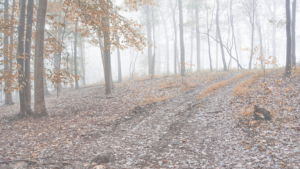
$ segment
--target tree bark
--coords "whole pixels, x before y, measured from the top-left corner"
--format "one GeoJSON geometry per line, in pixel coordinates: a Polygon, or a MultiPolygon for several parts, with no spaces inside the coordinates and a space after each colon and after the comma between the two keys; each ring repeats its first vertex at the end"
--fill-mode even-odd
{"type": "MultiPolygon", "coordinates": [[[[193,41],[194,43],[193,38],[194,38],[193,29],[194,28],[192,23],[191,28],[191,38],[190,36],[191,43],[190,41],[191,45],[190,60],[190,69],[192,73],[193,66],[192,68],[193,58],[193,47],[194,49],[193,44],[194,46],[193,41]]],[[[191,14],[191,19],[193,19],[193,8],[191,14]]]]}
{"type": "Polygon", "coordinates": [[[260,21],[257,19],[256,20],[256,26],[257,24],[260,40],[260,58],[261,62],[260,65],[261,63],[261,68],[264,69],[264,60],[263,47],[262,34],[260,21]]]}
{"type": "Polygon", "coordinates": [[[185,54],[184,41],[183,26],[183,19],[182,4],[182,0],[178,0],[179,8],[179,14],[180,30],[180,40],[181,56],[181,76],[185,76],[185,54]]]}
{"type": "Polygon", "coordinates": [[[43,56],[44,42],[44,35],[45,21],[47,9],[47,0],[39,0],[38,10],[37,15],[36,24],[36,28],[35,49],[35,53],[34,74],[34,112],[36,117],[41,117],[46,116],[48,115],[46,109],[45,105],[44,92],[44,85],[43,81],[44,73],[43,75],[44,69],[44,60],[43,56]]]}
{"type": "Polygon", "coordinates": [[[219,22],[219,0],[217,0],[217,7],[216,22],[218,34],[218,37],[220,41],[220,46],[222,54],[223,67],[224,71],[227,71],[227,66],[225,58],[225,56],[224,52],[222,39],[220,31],[219,22]]]}
{"type": "MultiPolygon", "coordinates": [[[[10,32],[10,42],[9,57],[10,55],[9,60],[10,64],[9,65],[9,75],[8,86],[10,89],[12,82],[12,75],[13,59],[13,55],[14,47],[13,49],[14,33],[13,24],[14,17],[15,1],[16,0],[13,0],[12,5],[11,20],[10,18],[11,23],[10,32]]],[[[5,104],[10,105],[14,104],[12,100],[12,91],[8,90],[6,96],[5,104]]]]}
{"type": "Polygon", "coordinates": [[[169,0],[169,4],[170,4],[172,10],[172,14],[174,29],[175,38],[174,43],[174,74],[177,74],[177,58],[178,54],[177,49],[177,28],[176,21],[175,10],[172,6],[171,0],[169,0]]]}
{"type": "Polygon", "coordinates": [[[291,48],[292,50],[291,41],[292,43],[291,36],[291,24],[290,7],[290,0],[286,0],[286,29],[287,45],[286,62],[285,75],[289,77],[291,74],[291,48]]]}
{"type": "Polygon", "coordinates": [[[76,78],[75,79],[75,89],[79,89],[78,80],[77,75],[78,77],[77,68],[77,34],[78,20],[77,20],[75,24],[74,40],[74,69],[76,78]]]}
{"type": "Polygon", "coordinates": [[[26,55],[25,62],[25,82],[26,84],[24,88],[25,93],[26,97],[26,101],[29,109],[31,108],[31,74],[30,76],[31,70],[30,64],[31,58],[31,52],[32,36],[32,32],[33,14],[34,0],[28,0],[27,11],[27,23],[26,32],[25,51],[25,57],[26,55]]]}
{"type": "Polygon", "coordinates": [[[121,61],[120,54],[120,50],[121,49],[117,48],[117,52],[118,66],[118,81],[119,83],[122,82],[122,70],[121,61]]]}
{"type": "Polygon", "coordinates": [[[200,65],[200,39],[199,24],[199,8],[198,3],[195,8],[196,8],[195,12],[196,18],[196,41],[197,45],[196,43],[197,53],[197,71],[200,71],[201,66],[200,65]]]}
{"type": "Polygon", "coordinates": [[[106,94],[111,94],[112,92],[112,79],[111,64],[110,47],[110,35],[109,18],[107,17],[103,17],[104,27],[104,60],[105,64],[104,69],[105,80],[106,90],[106,94]]]}
{"type": "Polygon", "coordinates": [[[166,55],[167,53],[166,58],[166,64],[167,74],[171,73],[170,72],[169,69],[170,71],[169,66],[169,43],[168,36],[168,32],[165,19],[164,18],[163,14],[160,9],[160,13],[162,17],[164,28],[165,32],[166,44],[166,55]]]}
{"type": "Polygon", "coordinates": [[[24,40],[25,22],[25,14],[26,4],[26,0],[20,0],[20,12],[19,16],[18,35],[18,55],[17,61],[18,65],[19,85],[19,90],[20,108],[20,114],[24,116],[26,115],[27,107],[26,99],[25,94],[24,83],[25,85],[24,74],[24,40]]]}
{"type": "Polygon", "coordinates": [[[295,69],[296,67],[296,9],[297,11],[296,6],[296,1],[298,0],[294,0],[292,6],[292,59],[291,63],[292,61],[292,65],[295,69]]]}
{"type": "MultiPolygon", "coordinates": [[[[155,26],[154,11],[153,6],[151,7],[152,17],[152,22],[153,38],[153,44],[154,51],[153,57],[156,53],[156,43],[155,30],[155,26]]],[[[152,59],[152,65],[153,63],[152,68],[152,73],[151,71],[152,77],[155,75],[155,68],[156,64],[155,63],[156,61],[154,57],[152,59]]]]}
{"type": "Polygon", "coordinates": [[[149,6],[151,5],[147,4],[146,7],[146,14],[147,30],[148,46],[148,73],[151,74],[152,72],[152,45],[151,47],[152,39],[152,33],[150,19],[150,8],[149,6]]]}
{"type": "Polygon", "coordinates": [[[82,36],[80,36],[80,41],[81,41],[80,45],[81,44],[80,48],[81,54],[81,61],[82,75],[82,81],[84,86],[86,85],[86,81],[85,77],[86,79],[85,72],[85,57],[84,44],[84,40],[82,36]]]}
{"type": "MultiPolygon", "coordinates": [[[[4,70],[5,86],[4,90],[5,94],[5,103],[6,105],[10,105],[13,104],[11,92],[10,86],[11,88],[11,83],[12,75],[9,66],[9,59],[8,57],[9,53],[8,46],[9,48],[8,37],[8,29],[5,29],[4,32],[4,70]]],[[[8,0],[5,0],[4,7],[5,7],[4,18],[4,25],[7,25],[8,19],[8,0]]],[[[11,32],[12,34],[12,31],[11,32]]],[[[12,52],[12,49],[11,50],[12,52]]],[[[10,59],[11,61],[11,58],[10,59]]],[[[1,98],[2,100],[2,97],[1,98]]]]}

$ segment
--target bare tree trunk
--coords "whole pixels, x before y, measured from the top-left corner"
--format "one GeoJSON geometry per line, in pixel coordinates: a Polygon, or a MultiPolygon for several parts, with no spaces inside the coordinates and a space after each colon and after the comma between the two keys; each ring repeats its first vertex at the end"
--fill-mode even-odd
{"type": "Polygon", "coordinates": [[[179,8],[179,13],[180,29],[180,40],[181,56],[181,76],[185,76],[185,56],[184,41],[183,23],[183,19],[182,4],[182,0],[178,0],[179,8]]]}
{"type": "MultiPolygon", "coordinates": [[[[14,18],[15,0],[13,0],[12,5],[11,20],[10,18],[11,23],[10,32],[10,42],[9,57],[10,55],[9,62],[10,62],[9,67],[9,73],[8,86],[6,87],[10,88],[12,83],[12,75],[13,59],[13,53],[14,49],[13,46],[14,42],[13,44],[14,38],[14,31],[13,27],[14,21],[13,23],[14,18]]],[[[5,104],[10,105],[14,104],[13,102],[12,95],[12,91],[8,90],[6,94],[5,103],[5,104]]]]}
{"type": "Polygon", "coordinates": [[[105,80],[106,90],[106,94],[111,94],[112,92],[112,79],[111,64],[110,47],[110,35],[109,18],[107,17],[103,17],[104,25],[104,57],[105,63],[104,70],[105,80]]]}
{"type": "Polygon", "coordinates": [[[149,6],[151,5],[147,4],[146,7],[146,13],[147,31],[148,45],[147,43],[148,47],[148,73],[151,74],[152,72],[151,68],[152,69],[151,61],[152,63],[152,45],[151,47],[152,39],[152,33],[151,29],[150,16],[150,8],[149,6]]]}
{"type": "Polygon", "coordinates": [[[232,35],[233,41],[235,48],[236,57],[237,61],[237,67],[239,70],[239,59],[238,55],[236,42],[235,35],[235,31],[233,18],[232,9],[232,1],[234,0],[231,0],[230,3],[230,19],[232,31],[232,35]]]}
{"type": "Polygon", "coordinates": [[[118,82],[122,82],[122,70],[121,67],[122,69],[121,64],[120,53],[120,49],[118,48],[117,47],[117,52],[118,66],[118,82]]]}
{"type": "Polygon", "coordinates": [[[170,4],[172,10],[172,14],[174,29],[175,38],[174,43],[174,74],[177,74],[177,58],[178,54],[177,49],[177,28],[176,21],[175,10],[175,6],[173,9],[172,5],[171,0],[169,0],[169,4],[170,4]]]}
{"type": "Polygon", "coordinates": [[[31,74],[30,76],[31,70],[30,64],[31,58],[31,53],[32,35],[32,30],[33,14],[34,0],[28,0],[27,11],[27,23],[26,32],[25,51],[25,57],[26,55],[25,62],[25,80],[26,86],[25,84],[24,91],[26,96],[26,100],[29,110],[31,107],[31,74]]]}
{"type": "Polygon", "coordinates": [[[286,29],[287,45],[286,62],[285,75],[289,77],[291,74],[291,48],[292,50],[291,41],[292,43],[291,36],[291,24],[290,7],[290,0],[286,0],[286,29]]]}
{"type": "MultiPolygon", "coordinates": [[[[152,13],[152,23],[153,37],[153,41],[154,45],[153,43],[154,47],[153,45],[154,49],[154,53],[153,56],[155,56],[156,52],[156,43],[155,30],[155,26],[154,11],[153,6],[151,7],[152,11],[151,9],[152,13]]],[[[156,67],[155,60],[156,62],[155,57],[151,58],[153,59],[152,62],[153,66],[152,64],[152,73],[151,71],[152,77],[153,77],[155,73],[155,65],[156,67]]]]}
{"type": "Polygon", "coordinates": [[[264,61],[263,46],[262,36],[261,25],[259,20],[257,17],[256,22],[256,24],[258,29],[260,40],[260,56],[261,64],[260,62],[261,66],[262,70],[264,67],[264,61]]]}
{"type": "Polygon", "coordinates": [[[20,13],[19,17],[18,34],[18,57],[17,61],[18,65],[19,83],[19,89],[20,107],[20,115],[26,116],[27,106],[25,94],[24,87],[25,82],[24,77],[24,40],[25,22],[25,14],[26,4],[26,0],[20,0],[20,13]]]}
{"type": "MultiPolygon", "coordinates": [[[[216,70],[218,70],[218,61],[219,63],[218,59],[218,55],[219,51],[218,48],[219,45],[217,41],[216,44],[216,70]]],[[[218,41],[219,40],[218,35],[218,29],[216,29],[216,40],[218,41]]]]}
{"type": "MultiPolygon", "coordinates": [[[[191,38],[190,36],[191,43],[190,41],[191,45],[190,60],[190,69],[192,73],[192,69],[194,68],[192,68],[193,58],[193,47],[194,49],[193,44],[194,40],[193,42],[194,33],[193,35],[193,28],[195,27],[191,26],[191,38]]],[[[191,19],[193,19],[193,8],[191,14],[191,19]]]]}
{"type": "Polygon", "coordinates": [[[164,18],[163,14],[160,9],[160,13],[162,17],[164,28],[165,32],[166,44],[166,55],[167,53],[166,58],[166,64],[167,74],[171,73],[169,71],[169,46],[168,33],[165,19],[164,18]]]}
{"type": "Polygon", "coordinates": [[[35,98],[34,105],[34,112],[36,117],[41,117],[46,116],[48,115],[46,109],[45,105],[44,92],[43,76],[45,75],[43,74],[44,68],[44,60],[43,56],[44,42],[44,35],[45,21],[47,9],[47,0],[39,0],[39,4],[38,9],[36,23],[37,24],[36,28],[35,49],[35,53],[34,74],[34,100],[35,98]]]}
{"type": "Polygon", "coordinates": [[[77,68],[77,34],[78,20],[77,20],[75,24],[74,40],[74,69],[76,78],[75,79],[75,89],[79,89],[78,80],[77,75],[78,77],[77,68]]]}
{"type": "MultiPolygon", "coordinates": [[[[48,89],[47,81],[45,76],[43,76],[44,92],[44,95],[49,96],[51,95],[48,89]]],[[[45,73],[45,70],[44,71],[45,73]]]]}
{"type": "Polygon", "coordinates": [[[199,24],[199,8],[198,3],[195,8],[196,8],[195,12],[196,18],[196,37],[197,45],[196,43],[197,53],[197,71],[200,71],[200,66],[201,68],[200,63],[200,39],[199,24]]]}
{"type": "Polygon", "coordinates": [[[83,84],[81,84],[85,86],[86,84],[85,68],[85,57],[84,44],[84,40],[82,36],[80,36],[81,43],[79,44],[81,44],[80,48],[81,54],[81,61],[82,75],[83,76],[82,79],[83,84]]]}
{"type": "Polygon", "coordinates": [[[217,7],[216,22],[218,34],[218,37],[220,41],[220,46],[222,54],[223,67],[224,71],[227,71],[227,67],[225,57],[223,46],[222,38],[221,36],[219,24],[219,0],[217,0],[217,7]]]}
{"type": "MultiPolygon", "coordinates": [[[[8,46],[9,46],[8,41],[8,29],[7,27],[4,31],[4,70],[5,86],[4,90],[5,94],[5,104],[8,105],[9,105],[13,104],[12,99],[11,90],[10,92],[11,82],[11,74],[12,76],[9,66],[9,61],[8,57],[9,53],[8,46]]],[[[4,25],[6,25],[8,21],[8,1],[9,0],[5,0],[4,7],[5,5],[4,21],[4,25]]],[[[2,100],[2,95],[1,98],[2,100]]],[[[11,50],[12,52],[12,49],[11,50]]]]}
{"type": "Polygon", "coordinates": [[[296,6],[296,1],[298,0],[294,0],[292,6],[293,6],[292,9],[292,62],[291,60],[292,64],[292,68],[293,66],[295,69],[296,65],[296,9],[297,11],[296,6]]]}

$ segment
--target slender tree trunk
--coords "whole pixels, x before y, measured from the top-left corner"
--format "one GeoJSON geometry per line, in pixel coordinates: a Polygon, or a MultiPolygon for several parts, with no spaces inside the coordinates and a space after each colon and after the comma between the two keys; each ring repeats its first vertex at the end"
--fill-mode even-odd
{"type": "MultiPolygon", "coordinates": [[[[216,43],[216,70],[218,70],[218,64],[219,60],[218,62],[218,56],[219,50],[218,49],[219,45],[218,42],[217,42],[216,43]]],[[[216,29],[216,41],[220,40],[219,39],[218,36],[218,29],[216,29]]]]}
{"type": "Polygon", "coordinates": [[[291,45],[292,41],[291,36],[291,24],[290,7],[290,0],[286,0],[286,29],[287,45],[286,61],[286,65],[285,74],[286,76],[290,76],[291,74],[291,51],[292,47],[291,45]]]}
{"type": "MultiPolygon", "coordinates": [[[[276,41],[277,37],[276,39],[277,30],[276,32],[277,27],[276,24],[273,24],[272,36],[273,38],[272,43],[273,53],[273,57],[276,58],[277,58],[277,46],[276,48],[277,45],[276,41]]],[[[276,14],[276,5],[274,4],[273,18],[276,22],[277,17],[276,14]]]]}
{"type": "Polygon", "coordinates": [[[223,63],[224,71],[227,71],[227,67],[225,57],[223,45],[222,39],[220,31],[219,22],[219,0],[217,0],[217,7],[216,22],[218,34],[218,37],[220,41],[220,46],[222,54],[222,59],[223,63]]]}
{"type": "Polygon", "coordinates": [[[78,20],[77,20],[75,24],[75,27],[74,38],[75,36],[74,41],[74,69],[76,78],[75,79],[75,89],[79,89],[78,80],[77,75],[78,77],[77,68],[77,34],[78,20]]]}
{"type": "Polygon", "coordinates": [[[152,63],[152,45],[151,47],[152,39],[152,33],[150,19],[150,6],[148,3],[146,6],[146,13],[147,31],[148,45],[147,43],[148,47],[148,73],[151,74],[152,72],[151,68],[152,69],[151,61],[152,63]]]}
{"type": "MultiPolygon", "coordinates": [[[[151,9],[152,15],[152,23],[153,37],[153,42],[154,44],[153,43],[154,52],[153,56],[157,55],[156,54],[156,43],[155,30],[155,26],[154,11],[153,6],[151,7],[152,11],[151,9]]],[[[155,72],[155,68],[156,64],[155,63],[156,59],[155,61],[155,57],[151,58],[153,59],[152,62],[153,66],[152,64],[152,77],[154,76],[155,72]]]]}
{"type": "Polygon", "coordinates": [[[84,44],[84,40],[82,36],[80,36],[81,43],[79,44],[81,44],[80,48],[81,54],[81,61],[82,75],[83,76],[82,79],[83,84],[81,84],[85,86],[86,84],[85,68],[85,57],[84,44]]]}
{"type": "Polygon", "coordinates": [[[106,94],[111,94],[112,92],[112,81],[111,64],[110,47],[110,35],[109,18],[107,17],[103,17],[104,25],[104,57],[105,63],[104,70],[106,90],[106,94]]]}
{"type": "Polygon", "coordinates": [[[183,23],[183,19],[182,4],[182,0],[178,0],[179,8],[179,13],[180,29],[180,40],[181,56],[181,76],[185,76],[185,56],[184,41],[183,23]]]}
{"type": "MultiPolygon", "coordinates": [[[[11,84],[11,74],[12,76],[9,66],[9,61],[8,57],[9,53],[8,46],[9,48],[8,37],[8,29],[5,29],[4,32],[4,70],[5,86],[4,90],[5,94],[5,103],[6,105],[10,105],[14,103],[12,101],[11,88],[10,90],[11,84]]],[[[4,25],[6,25],[8,21],[8,15],[8,0],[5,0],[4,7],[5,5],[4,21],[4,25]]],[[[1,98],[2,100],[2,95],[1,98]]],[[[12,52],[12,49],[11,50],[12,52]]]]}
{"type": "Polygon", "coordinates": [[[33,14],[34,0],[28,0],[27,11],[27,23],[26,32],[25,51],[25,57],[26,55],[25,62],[25,81],[26,85],[25,85],[24,89],[26,96],[26,100],[29,110],[31,107],[31,75],[30,77],[31,69],[30,65],[31,57],[31,53],[32,35],[32,30],[33,14]]]}
{"type": "Polygon", "coordinates": [[[120,50],[121,49],[117,48],[117,52],[118,66],[118,82],[122,82],[122,70],[121,61],[120,54],[120,50]]]}
{"type": "MultiPolygon", "coordinates": [[[[47,81],[45,76],[43,76],[44,92],[45,97],[46,96],[50,96],[51,95],[48,89],[47,81]]],[[[45,70],[44,71],[45,73],[45,70]]]]}
{"type": "MultiPolygon", "coordinates": [[[[255,27],[254,29],[254,23],[251,23],[252,30],[251,37],[251,54],[249,64],[249,69],[251,69],[252,65],[252,61],[254,53],[254,48],[253,50],[254,44],[254,31],[255,27]]],[[[253,19],[254,21],[254,18],[253,19]]]]}
{"type": "Polygon", "coordinates": [[[235,32],[234,23],[232,11],[232,3],[233,5],[232,1],[234,0],[231,0],[230,3],[230,19],[232,31],[232,36],[235,49],[236,56],[237,62],[237,69],[239,69],[239,59],[237,49],[236,41],[235,36],[235,32]]]}
{"type": "MultiPolygon", "coordinates": [[[[13,23],[14,19],[14,14],[15,4],[15,0],[13,0],[12,5],[11,20],[10,18],[11,23],[10,32],[10,42],[9,57],[10,55],[9,60],[10,64],[9,65],[9,73],[8,88],[10,88],[12,83],[12,76],[13,60],[13,52],[14,50],[13,46],[14,42],[13,43],[14,39],[14,31],[13,27],[14,21],[13,23]]],[[[6,94],[5,103],[5,104],[10,105],[14,104],[13,102],[12,95],[12,91],[8,90],[6,94]]]]}
{"type": "Polygon", "coordinates": [[[164,28],[165,32],[166,44],[166,55],[167,53],[166,58],[166,64],[167,74],[171,73],[170,72],[169,69],[170,71],[169,64],[169,43],[168,36],[168,32],[165,19],[164,18],[163,14],[160,9],[160,13],[162,17],[164,28]]]}
{"type": "Polygon", "coordinates": [[[169,0],[169,3],[172,9],[172,14],[174,29],[175,38],[174,43],[174,74],[177,74],[177,58],[178,54],[177,49],[177,28],[176,19],[175,10],[176,9],[172,8],[172,5],[171,0],[169,0]]]}
{"type": "Polygon", "coordinates": [[[26,4],[26,0],[20,0],[20,12],[19,16],[18,35],[18,57],[17,61],[18,65],[19,83],[19,89],[20,107],[20,115],[26,116],[27,106],[25,94],[24,87],[25,82],[24,77],[24,40],[25,22],[25,14],[26,4]]]}
{"type": "Polygon", "coordinates": [[[196,43],[197,53],[197,71],[200,71],[201,70],[200,66],[201,68],[200,61],[200,38],[199,23],[199,8],[198,3],[195,8],[196,8],[195,12],[196,18],[196,41],[197,45],[196,43]]]}
{"type": "MultiPolygon", "coordinates": [[[[191,43],[190,41],[191,45],[190,60],[190,69],[192,73],[193,66],[192,68],[193,58],[193,47],[194,49],[193,44],[194,40],[193,42],[194,33],[193,35],[193,28],[195,27],[191,26],[191,38],[190,36],[191,43]]],[[[192,9],[191,15],[191,19],[193,19],[193,11],[192,9]]]]}
{"type": "Polygon", "coordinates": [[[34,112],[36,117],[41,117],[46,116],[48,115],[46,109],[45,105],[44,92],[43,76],[45,75],[43,74],[44,68],[44,60],[43,56],[44,42],[44,35],[45,21],[47,9],[47,0],[39,0],[38,10],[37,15],[36,24],[37,24],[36,28],[35,49],[35,53],[34,74],[34,112]]]}
{"type": "Polygon", "coordinates": [[[293,6],[292,9],[292,65],[295,69],[296,67],[296,9],[297,11],[296,6],[296,1],[298,0],[294,0],[292,6],[293,6]]]}
{"type": "Polygon", "coordinates": [[[258,29],[260,40],[260,57],[261,63],[260,62],[261,65],[262,70],[264,67],[264,60],[263,47],[262,34],[260,22],[257,18],[256,20],[256,24],[258,29]]]}

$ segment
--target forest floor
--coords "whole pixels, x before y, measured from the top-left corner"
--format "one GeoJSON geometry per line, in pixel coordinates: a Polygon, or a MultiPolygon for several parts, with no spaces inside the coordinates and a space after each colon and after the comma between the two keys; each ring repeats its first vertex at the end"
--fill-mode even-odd
{"type": "Polygon", "coordinates": [[[19,109],[18,104],[0,107],[0,168],[124,168],[269,168],[300,168],[300,75],[295,72],[292,78],[285,78],[281,69],[268,70],[264,79],[262,71],[236,71],[190,74],[184,78],[178,76],[162,77],[151,80],[147,79],[139,79],[117,84],[113,94],[106,96],[102,86],[90,86],[77,91],[71,90],[62,92],[60,97],[52,96],[46,98],[46,105],[49,116],[41,119],[29,118],[15,119],[19,109]],[[254,105],[259,105],[269,110],[272,116],[272,121],[253,120],[254,105]],[[98,164],[91,162],[98,154],[112,153],[114,160],[107,164],[98,164]]]}

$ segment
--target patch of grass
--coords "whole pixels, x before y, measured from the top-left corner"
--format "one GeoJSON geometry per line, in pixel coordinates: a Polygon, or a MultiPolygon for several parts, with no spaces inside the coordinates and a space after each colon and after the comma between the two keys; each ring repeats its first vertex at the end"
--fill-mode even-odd
{"type": "Polygon", "coordinates": [[[197,99],[201,99],[208,96],[218,90],[238,80],[241,78],[242,78],[251,74],[253,73],[251,72],[246,72],[235,76],[232,78],[228,80],[218,82],[213,84],[208,87],[202,92],[201,92],[197,98],[197,99]]]}

